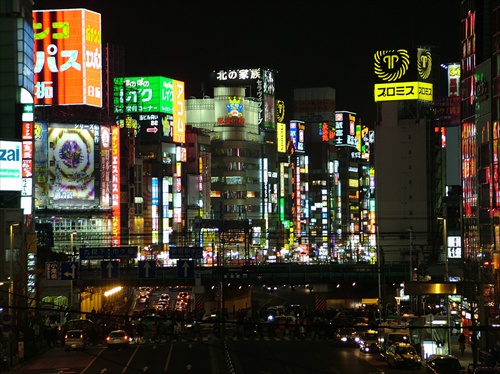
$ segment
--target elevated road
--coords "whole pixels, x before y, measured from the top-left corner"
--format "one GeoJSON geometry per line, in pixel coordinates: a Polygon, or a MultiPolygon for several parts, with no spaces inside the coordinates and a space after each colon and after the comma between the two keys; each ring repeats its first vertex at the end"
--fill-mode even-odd
{"type": "MultiPolygon", "coordinates": [[[[79,279],[80,286],[106,286],[118,282],[124,286],[173,286],[181,284],[188,285],[214,285],[221,281],[226,280],[234,284],[251,285],[264,285],[275,284],[298,285],[320,283],[357,282],[369,284],[377,284],[379,278],[378,265],[360,264],[318,264],[310,265],[291,263],[278,263],[265,265],[220,266],[196,266],[193,277],[179,277],[179,271],[177,267],[156,267],[154,277],[147,278],[141,277],[137,267],[132,265],[120,267],[117,277],[111,279],[102,277],[102,272],[100,268],[80,266],[79,279]]],[[[383,267],[380,275],[383,283],[400,283],[408,279],[409,273],[407,264],[390,264],[383,267]]]]}

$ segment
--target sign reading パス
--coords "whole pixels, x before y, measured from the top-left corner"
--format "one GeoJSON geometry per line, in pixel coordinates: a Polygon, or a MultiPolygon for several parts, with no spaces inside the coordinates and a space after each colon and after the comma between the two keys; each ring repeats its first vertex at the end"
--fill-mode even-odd
{"type": "Polygon", "coordinates": [[[60,9],[58,10],[41,10],[33,12],[33,22],[35,46],[35,64],[34,68],[35,78],[35,105],[88,105],[102,108],[102,54],[101,31],[101,14],[84,9],[60,9]]]}
{"type": "Polygon", "coordinates": [[[384,101],[414,100],[433,101],[432,66],[432,58],[431,51],[427,49],[419,48],[415,50],[404,49],[377,51],[374,55],[374,71],[376,78],[374,93],[375,102],[384,101]]]}
{"type": "Polygon", "coordinates": [[[22,144],[21,142],[7,141],[0,141],[0,191],[22,191],[22,163],[21,152],[22,144]]]}

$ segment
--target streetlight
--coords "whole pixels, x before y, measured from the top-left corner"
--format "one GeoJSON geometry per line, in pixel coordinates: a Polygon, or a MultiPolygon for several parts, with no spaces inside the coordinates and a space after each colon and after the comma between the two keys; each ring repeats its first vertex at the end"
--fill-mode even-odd
{"type": "MultiPolygon", "coordinates": [[[[409,257],[410,269],[410,277],[409,282],[413,282],[413,238],[412,231],[413,233],[412,225],[408,230],[410,234],[409,251],[410,259],[409,257]]],[[[413,300],[411,295],[409,296],[410,302],[410,311],[413,315],[413,300]]]]}
{"type": "Polygon", "coordinates": [[[379,229],[379,225],[375,223],[376,233],[376,238],[377,260],[378,282],[378,303],[379,319],[379,323],[382,323],[382,307],[383,303],[382,294],[382,287],[381,274],[382,270],[381,265],[381,255],[380,246],[379,229]]]}
{"type": "Polygon", "coordinates": [[[74,250],[74,235],[78,234],[76,232],[72,232],[70,235],[70,249],[73,257],[73,261],[77,260],[76,259],[76,254],[74,250]]]}
{"type": "Polygon", "coordinates": [[[10,240],[9,263],[9,299],[8,297],[10,310],[9,312],[12,316],[13,312],[13,300],[14,288],[13,259],[14,261],[13,248],[14,236],[13,227],[18,225],[19,227],[20,223],[12,223],[9,228],[10,236],[10,240]]]}
{"type": "MultiPolygon", "coordinates": [[[[448,249],[447,226],[447,221],[446,217],[438,217],[438,220],[443,220],[443,247],[445,258],[445,282],[449,282],[449,272],[448,253],[448,249]]],[[[445,296],[447,312],[448,342],[448,351],[451,355],[451,320],[450,299],[448,294],[445,296]]]]}

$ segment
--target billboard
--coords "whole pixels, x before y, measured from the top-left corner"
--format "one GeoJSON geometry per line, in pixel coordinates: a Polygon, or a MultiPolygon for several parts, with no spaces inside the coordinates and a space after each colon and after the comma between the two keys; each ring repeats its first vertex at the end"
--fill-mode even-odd
{"type": "Polygon", "coordinates": [[[336,111],[335,114],[335,146],[348,146],[358,148],[358,138],[356,130],[357,126],[357,114],[355,113],[344,111],[336,111]]]}
{"type": "Polygon", "coordinates": [[[113,100],[114,104],[114,113],[123,114],[135,121],[138,127],[135,132],[138,138],[151,137],[156,138],[162,136],[171,138],[175,143],[185,143],[185,125],[186,119],[184,82],[161,76],[152,76],[150,77],[122,77],[114,78],[113,100]]]}
{"type": "Polygon", "coordinates": [[[33,12],[34,45],[35,57],[34,75],[35,87],[35,105],[86,105],[98,107],[102,107],[102,55],[101,32],[101,14],[84,9],[61,9],[59,10],[39,10],[33,12]]]}
{"type": "Polygon", "coordinates": [[[12,141],[4,141],[0,140],[0,191],[22,191],[22,158],[21,156],[22,142],[12,141]]]}
{"type": "Polygon", "coordinates": [[[112,242],[113,246],[121,246],[121,198],[120,194],[121,176],[120,171],[121,167],[120,154],[120,128],[117,126],[112,126],[111,131],[111,202],[113,214],[112,221],[112,242]]]}
{"type": "Polygon", "coordinates": [[[291,120],[289,128],[289,136],[292,141],[295,151],[302,153],[305,151],[304,145],[305,131],[305,123],[301,121],[291,120]]]}
{"type": "Polygon", "coordinates": [[[87,205],[94,204],[95,194],[94,137],[100,130],[96,127],[90,126],[86,128],[77,128],[77,125],[68,125],[74,127],[66,127],[63,125],[49,127],[47,135],[48,137],[48,160],[49,198],[54,201],[54,205],[66,205],[83,204],[87,205]]]}
{"type": "Polygon", "coordinates": [[[136,113],[164,113],[173,114],[174,110],[174,83],[173,79],[159,76],[154,76],[150,77],[122,77],[114,78],[114,113],[121,114],[125,113],[129,114],[136,113]]]}
{"type": "Polygon", "coordinates": [[[101,206],[106,207],[111,206],[110,194],[111,190],[111,139],[111,128],[108,126],[101,125],[101,137],[100,135],[101,142],[100,146],[101,168],[101,206]]]}
{"type": "Polygon", "coordinates": [[[242,96],[229,96],[224,100],[219,100],[215,102],[215,114],[217,126],[245,126],[245,108],[242,96]]]}
{"type": "Polygon", "coordinates": [[[287,141],[286,130],[286,124],[284,123],[278,122],[277,125],[276,138],[277,136],[277,152],[282,153],[286,153],[286,145],[287,141]]]}
{"type": "Polygon", "coordinates": [[[374,67],[375,79],[374,94],[375,102],[388,101],[411,100],[433,101],[432,68],[432,55],[430,50],[421,48],[411,50],[405,49],[377,51],[374,55],[374,67]]]}
{"type": "Polygon", "coordinates": [[[263,130],[275,130],[276,126],[276,102],[275,98],[276,82],[276,71],[265,68],[242,68],[240,69],[222,69],[211,73],[209,79],[213,86],[240,87],[247,89],[245,96],[255,98],[258,103],[258,125],[263,130]]]}
{"type": "Polygon", "coordinates": [[[174,143],[185,143],[185,126],[186,120],[185,97],[185,91],[184,82],[173,80],[174,86],[174,117],[173,138],[174,143]]]}
{"type": "Polygon", "coordinates": [[[48,148],[47,141],[48,126],[46,122],[37,122],[34,123],[34,131],[35,153],[34,161],[35,175],[34,188],[35,204],[35,208],[46,208],[48,205],[48,156],[47,152],[48,148]]]}

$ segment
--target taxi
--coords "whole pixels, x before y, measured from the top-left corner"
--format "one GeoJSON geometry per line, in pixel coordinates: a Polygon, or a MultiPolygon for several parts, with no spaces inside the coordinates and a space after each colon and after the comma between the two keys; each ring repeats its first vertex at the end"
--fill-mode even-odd
{"type": "Polygon", "coordinates": [[[386,353],[386,358],[388,366],[401,367],[412,367],[418,370],[420,369],[422,365],[420,357],[413,346],[407,343],[400,343],[393,345],[389,346],[386,353]]]}

